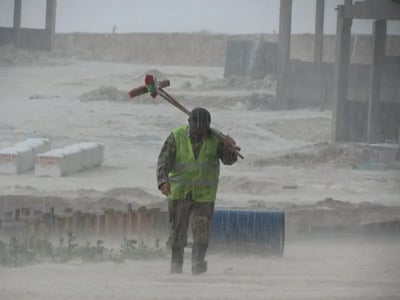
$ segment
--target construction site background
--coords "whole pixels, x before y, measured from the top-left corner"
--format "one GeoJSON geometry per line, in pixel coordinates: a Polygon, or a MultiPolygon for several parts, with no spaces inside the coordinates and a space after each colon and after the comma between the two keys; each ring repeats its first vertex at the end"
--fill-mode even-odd
{"type": "MultiPolygon", "coordinates": [[[[225,61],[228,40],[259,40],[260,38],[264,41],[277,42],[278,38],[277,34],[230,35],[222,34],[194,33],[138,33],[116,34],[70,33],[66,34],[56,34],[54,52],[79,58],[85,59],[120,62],[197,66],[223,66],[225,61]]],[[[313,55],[314,36],[310,34],[298,34],[291,37],[291,58],[306,61],[312,61],[313,55]]],[[[353,63],[370,64],[372,57],[372,37],[368,35],[353,35],[351,58],[353,63]]],[[[335,35],[325,35],[323,59],[326,62],[333,62],[335,58],[335,35]]],[[[400,36],[387,36],[386,55],[391,56],[400,56],[400,36]]]]}

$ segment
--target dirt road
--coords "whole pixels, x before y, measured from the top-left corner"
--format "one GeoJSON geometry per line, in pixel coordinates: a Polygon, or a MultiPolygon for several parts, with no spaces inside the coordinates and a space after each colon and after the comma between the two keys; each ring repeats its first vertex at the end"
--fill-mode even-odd
{"type": "Polygon", "coordinates": [[[184,267],[184,274],[172,275],[168,273],[169,261],[165,259],[145,261],[127,261],[123,263],[104,263],[96,264],[73,262],[66,264],[44,264],[18,268],[0,268],[0,299],[5,300],[39,299],[43,300],[64,299],[116,299],[278,299],[368,299],[372,300],[383,299],[400,299],[400,262],[398,255],[400,248],[400,240],[365,240],[316,240],[298,241],[287,244],[284,258],[237,257],[218,254],[209,255],[209,272],[199,276],[190,275],[189,252],[184,267]]]}

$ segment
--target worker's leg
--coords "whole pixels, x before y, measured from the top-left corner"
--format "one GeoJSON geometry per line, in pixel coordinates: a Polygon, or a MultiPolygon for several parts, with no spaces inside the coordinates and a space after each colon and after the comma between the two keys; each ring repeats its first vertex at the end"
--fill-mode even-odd
{"type": "Polygon", "coordinates": [[[210,232],[210,228],[212,216],[214,208],[214,202],[204,203],[194,202],[193,205],[192,226],[193,234],[192,259],[192,274],[200,274],[207,271],[207,263],[205,260],[206,253],[208,246],[210,232]]]}
{"type": "Polygon", "coordinates": [[[187,233],[189,221],[190,209],[190,202],[187,200],[169,200],[168,206],[170,222],[170,230],[169,244],[171,247],[171,273],[182,273],[183,260],[184,248],[187,242],[187,233]]]}

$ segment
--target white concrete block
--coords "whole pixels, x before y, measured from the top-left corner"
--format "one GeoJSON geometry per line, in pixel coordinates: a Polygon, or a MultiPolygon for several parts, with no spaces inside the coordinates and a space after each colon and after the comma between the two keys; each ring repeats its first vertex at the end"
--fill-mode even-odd
{"type": "Polygon", "coordinates": [[[0,174],[19,174],[33,169],[35,162],[35,155],[42,152],[48,151],[50,148],[50,139],[42,139],[36,138],[34,139],[28,139],[24,141],[20,142],[15,145],[11,147],[0,150],[0,174]]]}
{"type": "Polygon", "coordinates": [[[67,160],[64,154],[56,150],[51,151],[37,155],[35,161],[35,175],[40,176],[46,176],[57,177],[64,176],[66,172],[67,160]]]}
{"type": "Polygon", "coordinates": [[[29,145],[31,148],[32,146],[33,153],[36,157],[37,154],[49,151],[51,148],[51,146],[50,139],[40,138],[31,138],[22,142],[17,144],[18,145],[20,144],[25,145],[29,145]]]}
{"type": "Polygon", "coordinates": [[[57,177],[69,175],[90,168],[101,165],[104,155],[104,149],[103,145],[96,143],[80,143],[67,146],[63,148],[53,150],[36,156],[35,171],[35,175],[40,176],[46,176],[57,177]]]}
{"type": "Polygon", "coordinates": [[[82,163],[84,168],[89,168],[101,165],[104,158],[104,147],[102,144],[96,143],[82,143],[78,145],[83,149],[84,154],[83,155],[83,159],[82,163]]]}

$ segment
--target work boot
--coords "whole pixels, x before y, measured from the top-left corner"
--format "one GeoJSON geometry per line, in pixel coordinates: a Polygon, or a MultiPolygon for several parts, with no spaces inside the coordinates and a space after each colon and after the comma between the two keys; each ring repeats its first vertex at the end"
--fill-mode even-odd
{"type": "Polygon", "coordinates": [[[171,273],[182,273],[183,260],[184,248],[182,247],[172,247],[171,250],[172,250],[171,259],[171,273]]]}
{"type": "Polygon", "coordinates": [[[183,264],[177,263],[171,263],[171,268],[170,273],[173,274],[178,274],[182,273],[183,264]]]}
{"type": "Polygon", "coordinates": [[[203,273],[207,271],[207,261],[204,261],[207,248],[207,246],[206,245],[198,244],[193,244],[192,249],[192,274],[197,275],[203,273]]]}
{"type": "Polygon", "coordinates": [[[200,261],[202,262],[192,263],[192,274],[194,275],[198,275],[207,272],[208,267],[207,262],[208,261],[200,261]]]}

